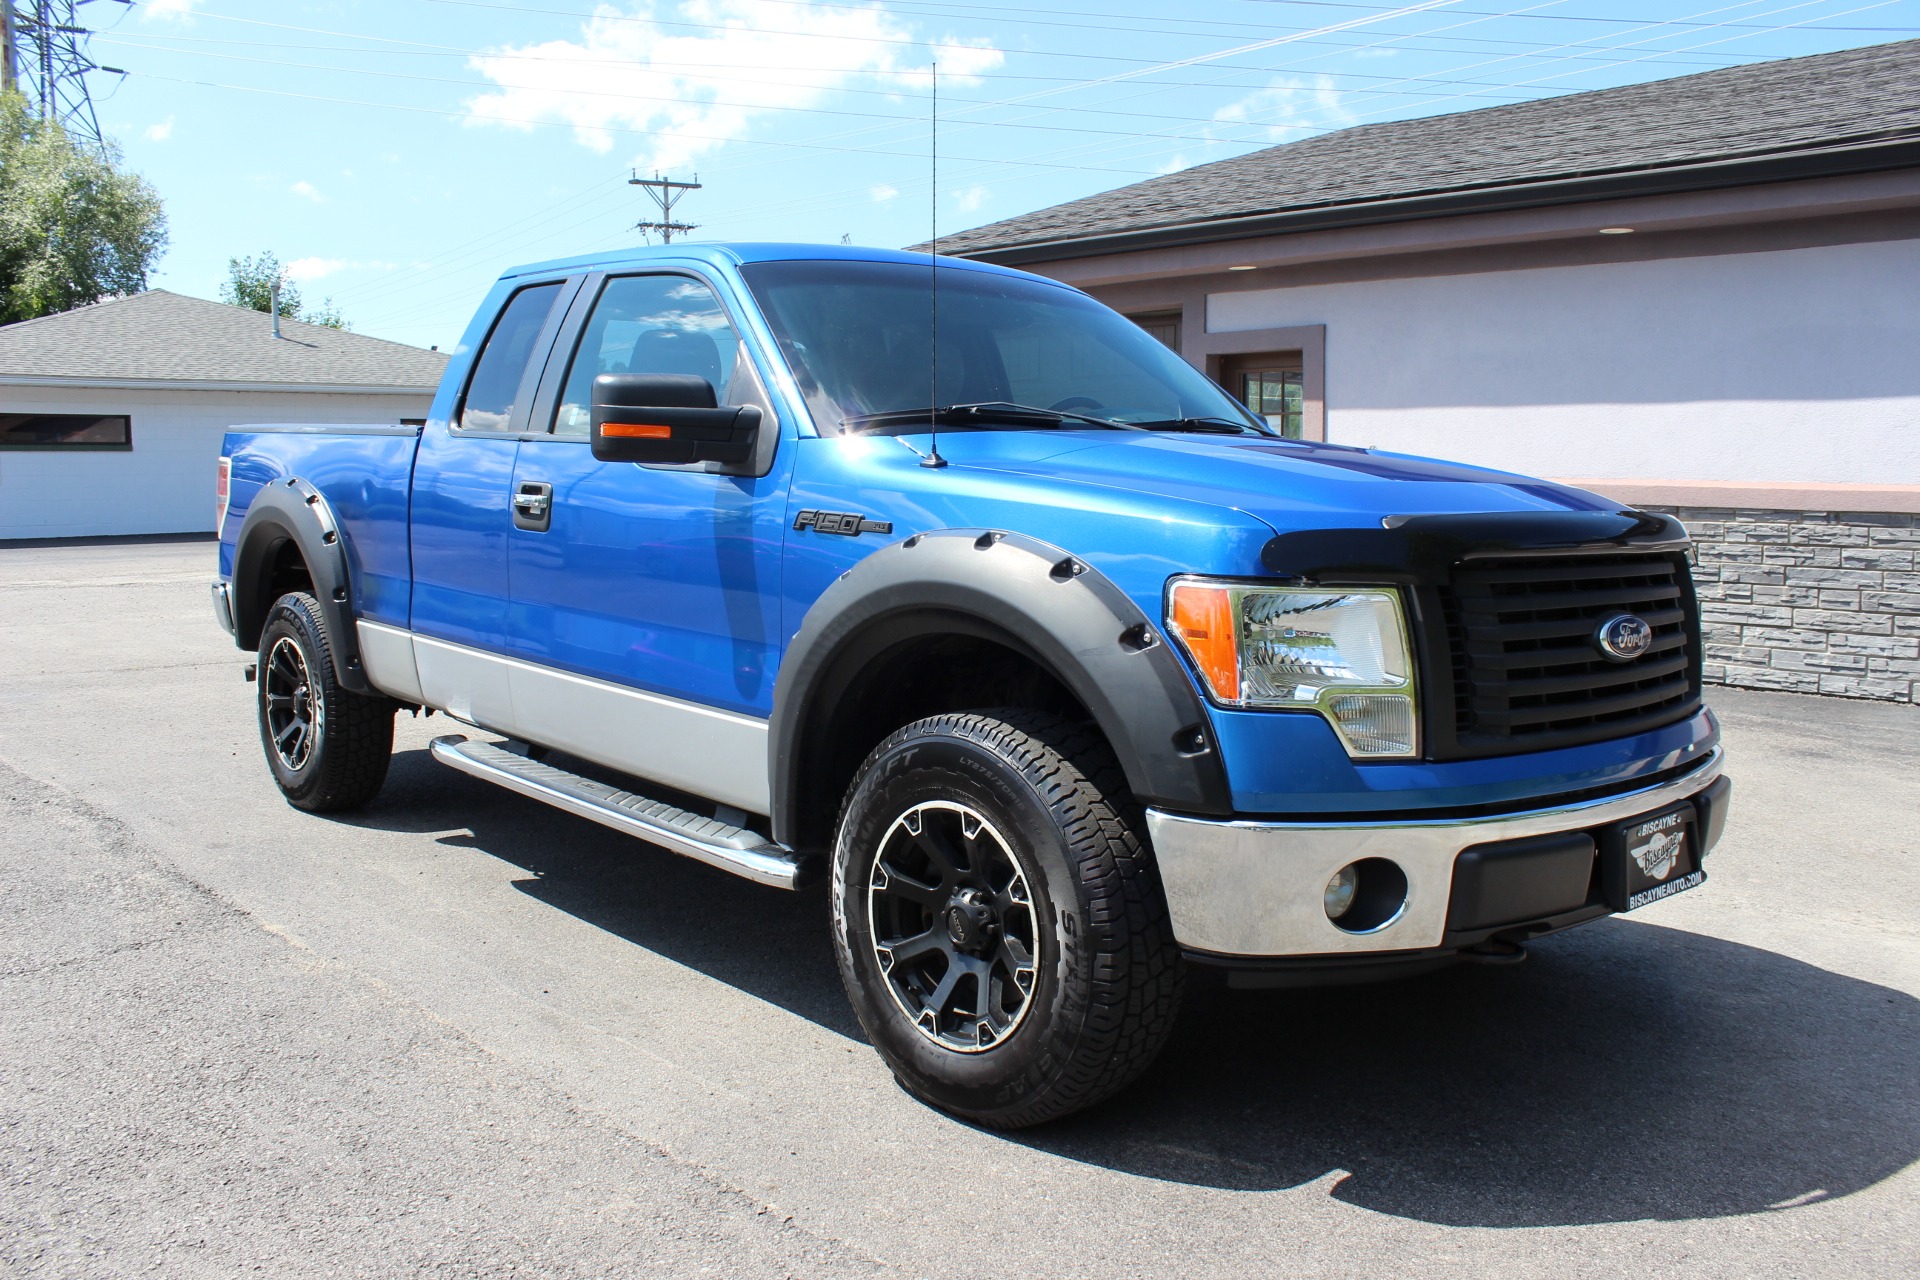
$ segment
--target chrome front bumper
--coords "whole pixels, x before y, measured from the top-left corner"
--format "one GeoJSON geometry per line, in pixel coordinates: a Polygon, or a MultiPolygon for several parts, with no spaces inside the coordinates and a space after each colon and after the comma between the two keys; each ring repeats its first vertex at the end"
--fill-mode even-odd
{"type": "Polygon", "coordinates": [[[1324,956],[1430,949],[1444,943],[1455,860],[1464,849],[1487,843],[1584,830],[1620,821],[1693,797],[1722,775],[1724,752],[1717,747],[1705,761],[1683,777],[1631,792],[1566,806],[1475,818],[1419,820],[1391,823],[1212,821],[1147,810],[1148,829],[1164,884],[1176,938],[1185,948],[1232,957],[1324,956]],[[1405,909],[1385,925],[1364,934],[1342,930],[1327,917],[1322,896],[1328,880],[1347,864],[1372,856],[1393,861],[1406,874],[1408,889],[1405,909]]]}

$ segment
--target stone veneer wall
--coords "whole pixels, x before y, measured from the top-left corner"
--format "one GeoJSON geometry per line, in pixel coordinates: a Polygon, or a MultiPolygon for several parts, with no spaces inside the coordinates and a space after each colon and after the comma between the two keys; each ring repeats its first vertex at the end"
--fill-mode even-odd
{"type": "Polygon", "coordinates": [[[1705,678],[1711,684],[1920,703],[1920,517],[1911,514],[1698,508],[1650,508],[1674,514],[1688,526],[1697,546],[1695,574],[1705,634],[1705,678]]]}

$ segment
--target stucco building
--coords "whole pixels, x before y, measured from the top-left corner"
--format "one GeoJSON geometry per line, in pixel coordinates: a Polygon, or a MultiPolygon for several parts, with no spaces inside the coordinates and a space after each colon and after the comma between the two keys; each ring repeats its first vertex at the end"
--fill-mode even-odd
{"type": "Polygon", "coordinates": [[[284,319],[277,338],[269,314],[156,290],[0,328],[0,539],[201,532],[213,530],[216,462],[223,433],[232,425],[269,422],[378,423],[425,417],[447,357],[437,352],[284,319]]]}
{"type": "Polygon", "coordinates": [[[1451,458],[1571,481],[1629,503],[1679,511],[1700,541],[1711,678],[1753,686],[1914,701],[1920,669],[1920,271],[1920,41],[1908,41],[1525,103],[1348,129],[1183,171],[941,239],[941,251],[1033,270],[1084,288],[1139,321],[1293,435],[1451,458]]]}

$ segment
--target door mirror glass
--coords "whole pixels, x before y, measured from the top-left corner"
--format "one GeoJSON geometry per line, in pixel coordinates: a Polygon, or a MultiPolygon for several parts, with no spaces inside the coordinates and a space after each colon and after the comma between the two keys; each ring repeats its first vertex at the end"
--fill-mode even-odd
{"type": "Polygon", "coordinates": [[[763,416],[756,406],[717,407],[714,384],[698,374],[608,374],[596,376],[591,387],[590,426],[592,452],[597,459],[663,465],[709,462],[737,465],[750,461],[763,416]]]}

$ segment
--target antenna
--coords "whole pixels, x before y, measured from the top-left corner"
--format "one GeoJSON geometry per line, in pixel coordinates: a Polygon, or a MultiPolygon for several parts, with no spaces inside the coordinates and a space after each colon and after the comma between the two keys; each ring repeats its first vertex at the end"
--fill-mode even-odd
{"type": "Polygon", "coordinates": [[[86,79],[88,72],[99,71],[125,76],[125,70],[94,63],[85,45],[92,32],[79,24],[76,8],[89,0],[0,0],[0,88],[20,90],[42,120],[59,122],[77,140],[101,147],[104,143],[86,79]]]}
{"type": "Polygon", "coordinates": [[[938,358],[937,335],[938,322],[937,301],[938,267],[937,221],[938,217],[938,167],[937,134],[938,112],[938,69],[936,58],[931,65],[930,138],[930,176],[931,180],[929,262],[930,270],[930,385],[929,408],[930,442],[928,455],[919,464],[924,467],[937,468],[948,465],[938,451],[938,358]]]}
{"type": "Polygon", "coordinates": [[[676,221],[672,216],[674,207],[687,192],[702,189],[696,173],[693,182],[681,182],[661,177],[657,171],[652,179],[639,179],[636,171],[629,184],[645,187],[660,211],[660,220],[639,222],[632,228],[644,232],[659,231],[664,243],[670,244],[675,233],[687,233],[697,229],[697,225],[676,221]]]}

